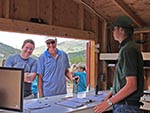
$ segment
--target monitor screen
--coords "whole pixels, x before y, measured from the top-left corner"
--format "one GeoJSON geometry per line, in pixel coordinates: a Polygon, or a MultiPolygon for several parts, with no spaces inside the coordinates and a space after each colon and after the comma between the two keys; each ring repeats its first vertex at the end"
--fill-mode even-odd
{"type": "Polygon", "coordinates": [[[23,111],[23,87],[24,73],[23,69],[13,68],[0,67],[0,109],[10,110],[17,111],[23,111]]]}

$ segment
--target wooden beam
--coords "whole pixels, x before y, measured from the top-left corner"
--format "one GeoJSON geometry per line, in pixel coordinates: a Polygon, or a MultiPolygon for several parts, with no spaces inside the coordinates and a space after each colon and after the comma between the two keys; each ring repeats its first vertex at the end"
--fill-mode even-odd
{"type": "Polygon", "coordinates": [[[98,82],[97,81],[99,80],[97,80],[99,73],[98,72],[99,70],[98,65],[99,67],[98,63],[99,59],[98,57],[99,53],[99,48],[97,48],[96,49],[95,44],[99,44],[98,41],[98,37],[99,39],[98,34],[98,17],[95,15],[93,15],[91,23],[92,23],[92,27],[91,25],[92,31],[96,32],[95,33],[95,41],[91,41],[91,46],[92,48],[90,56],[91,60],[90,61],[91,66],[90,71],[91,72],[90,77],[91,87],[95,88],[95,86],[96,86],[98,82]],[[96,51],[97,49],[97,53],[96,51]]]}
{"type": "MultiPolygon", "coordinates": [[[[140,40],[143,40],[144,36],[144,34],[142,33],[140,33],[140,40]]],[[[140,46],[140,50],[143,51],[144,51],[144,46],[142,46],[144,45],[140,46]]]]}
{"type": "Polygon", "coordinates": [[[90,90],[90,79],[91,81],[90,76],[90,66],[91,68],[90,61],[90,49],[91,51],[90,46],[90,42],[86,43],[86,69],[87,67],[86,72],[86,79],[87,89],[90,90]]]}
{"type": "Polygon", "coordinates": [[[8,0],[4,0],[2,1],[3,3],[3,17],[5,18],[9,18],[9,13],[10,7],[9,9],[10,3],[10,1],[8,0]]]}
{"type": "Polygon", "coordinates": [[[39,7],[40,5],[40,1],[39,0],[36,0],[37,2],[36,1],[37,5],[37,11],[36,9],[37,13],[36,11],[37,14],[36,14],[39,19],[38,15],[39,16],[40,15],[40,11],[39,7]]]}
{"type": "MultiPolygon", "coordinates": [[[[118,58],[118,53],[100,53],[100,58],[98,59],[103,60],[117,60],[118,58]]],[[[143,60],[150,60],[150,52],[142,52],[143,60]]]]}
{"type": "Polygon", "coordinates": [[[100,58],[98,59],[103,60],[117,60],[118,58],[118,53],[100,53],[100,58]]]}
{"type": "Polygon", "coordinates": [[[90,60],[89,58],[90,62],[90,88],[95,88],[96,84],[96,80],[94,79],[97,79],[95,75],[95,65],[96,67],[94,60],[95,62],[95,41],[90,41],[90,60]]]}
{"type": "Polygon", "coordinates": [[[10,19],[6,19],[0,18],[0,30],[2,31],[17,32],[31,34],[44,35],[48,35],[60,37],[71,38],[87,40],[94,40],[95,38],[95,33],[94,33],[90,31],[86,31],[75,29],[63,27],[50,25],[34,23],[22,21],[14,20],[10,19]]]}
{"type": "Polygon", "coordinates": [[[80,4],[79,3],[78,16],[78,28],[82,30],[84,29],[84,9],[82,5],[80,4]]]}
{"type": "Polygon", "coordinates": [[[85,7],[89,9],[89,11],[93,11],[91,12],[93,13],[102,20],[105,21],[106,21],[106,18],[103,17],[103,15],[99,14],[98,11],[97,11],[89,5],[83,0],[72,0],[75,2],[79,4],[81,4],[85,7]]]}
{"type": "MultiPolygon", "coordinates": [[[[106,52],[107,50],[108,40],[107,35],[108,37],[107,32],[107,23],[105,20],[102,24],[102,34],[103,32],[102,37],[102,42],[104,43],[101,43],[101,48],[102,46],[101,51],[102,52],[106,52]]],[[[106,81],[102,81],[102,85],[101,83],[102,86],[100,86],[102,90],[106,90],[107,88],[108,83],[107,85],[108,77],[108,71],[107,66],[104,62],[102,65],[102,73],[100,73],[104,76],[102,77],[105,77],[106,81]]]]}
{"type": "Polygon", "coordinates": [[[125,14],[129,16],[138,27],[142,27],[146,25],[145,24],[141,19],[141,18],[136,15],[135,14],[122,0],[112,0],[112,2],[118,6],[125,14]]]}
{"type": "Polygon", "coordinates": [[[51,26],[53,24],[52,20],[53,14],[53,0],[49,0],[50,9],[49,12],[50,12],[49,15],[49,22],[48,22],[51,26]]]}
{"type": "Polygon", "coordinates": [[[145,33],[150,33],[150,28],[139,28],[135,30],[134,33],[134,34],[145,33]]]}

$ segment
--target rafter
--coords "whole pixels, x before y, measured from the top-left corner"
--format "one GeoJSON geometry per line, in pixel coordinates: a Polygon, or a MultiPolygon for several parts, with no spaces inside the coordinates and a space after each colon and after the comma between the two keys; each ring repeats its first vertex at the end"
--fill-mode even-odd
{"type": "Polygon", "coordinates": [[[129,16],[138,27],[142,27],[146,25],[145,24],[141,19],[141,18],[136,15],[135,14],[122,0],[112,0],[112,2],[118,6],[125,14],[129,16]]]}
{"type": "Polygon", "coordinates": [[[41,24],[28,22],[15,20],[10,19],[6,19],[0,18],[0,30],[2,31],[17,32],[30,34],[47,35],[62,37],[69,38],[79,39],[88,40],[94,40],[95,36],[95,33],[91,32],[92,31],[87,31],[75,29],[70,28],[62,27],[51,25],[41,24]]]}
{"type": "Polygon", "coordinates": [[[150,28],[139,28],[135,30],[134,33],[134,34],[143,33],[150,33],[150,28]]]}
{"type": "Polygon", "coordinates": [[[2,6],[3,12],[3,17],[8,18],[9,18],[10,15],[9,14],[10,9],[9,4],[10,6],[10,0],[4,0],[6,1],[3,0],[2,2],[3,4],[3,8],[2,6]]]}

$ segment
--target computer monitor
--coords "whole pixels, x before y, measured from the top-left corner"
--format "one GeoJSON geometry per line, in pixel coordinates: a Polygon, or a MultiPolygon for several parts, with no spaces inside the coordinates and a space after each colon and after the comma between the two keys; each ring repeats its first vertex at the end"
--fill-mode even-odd
{"type": "Polygon", "coordinates": [[[16,111],[18,111],[22,112],[23,110],[23,91],[24,71],[23,69],[13,68],[0,67],[0,109],[16,111]]]}

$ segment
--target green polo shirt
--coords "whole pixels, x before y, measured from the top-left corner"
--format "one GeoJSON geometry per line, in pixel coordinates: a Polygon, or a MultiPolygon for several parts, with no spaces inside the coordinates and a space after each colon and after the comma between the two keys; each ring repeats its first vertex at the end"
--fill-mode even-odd
{"type": "Polygon", "coordinates": [[[126,77],[129,76],[136,76],[137,78],[137,87],[138,87],[136,91],[132,94],[127,97],[126,100],[133,101],[139,101],[140,98],[143,94],[144,84],[143,67],[143,60],[141,52],[137,45],[131,38],[126,38],[120,45],[120,49],[117,63],[116,65],[116,69],[114,74],[113,91],[113,95],[114,95],[118,92],[125,86],[126,82],[126,77]]]}

